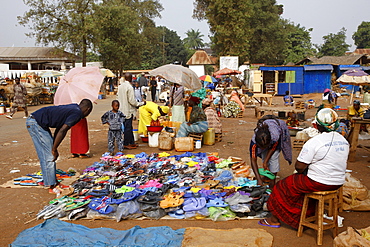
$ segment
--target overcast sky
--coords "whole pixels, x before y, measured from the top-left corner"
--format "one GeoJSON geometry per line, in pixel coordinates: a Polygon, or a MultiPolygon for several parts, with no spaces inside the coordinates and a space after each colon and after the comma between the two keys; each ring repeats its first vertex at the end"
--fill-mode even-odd
{"type": "MultiPolygon", "coordinates": [[[[332,33],[338,33],[343,26],[347,29],[347,43],[351,45],[350,51],[355,49],[351,36],[355,32],[362,21],[370,21],[370,0],[365,0],[277,0],[277,3],[284,5],[284,11],[283,18],[288,19],[295,23],[307,28],[313,28],[311,35],[313,44],[322,44],[322,36],[332,33]]],[[[206,21],[200,22],[192,18],[193,4],[193,0],[160,0],[165,10],[161,12],[162,18],[155,20],[157,25],[161,25],[175,31],[182,38],[186,37],[185,32],[191,29],[198,30],[204,35],[205,42],[208,42],[209,28],[206,21]]],[[[0,47],[7,47],[11,46],[20,47],[26,47],[35,46],[34,40],[26,37],[25,33],[29,30],[17,24],[17,16],[22,15],[27,9],[22,0],[0,0],[1,4],[0,27],[0,47]]]]}

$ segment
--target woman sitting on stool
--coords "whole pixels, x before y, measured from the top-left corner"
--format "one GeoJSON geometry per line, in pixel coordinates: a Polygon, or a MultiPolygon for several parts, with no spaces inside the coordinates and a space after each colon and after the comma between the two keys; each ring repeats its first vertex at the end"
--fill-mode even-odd
{"type": "Polygon", "coordinates": [[[208,129],[208,124],[206,115],[204,112],[198,105],[200,103],[200,99],[197,97],[192,96],[188,101],[188,105],[193,108],[192,109],[190,115],[189,122],[185,122],[181,124],[178,132],[176,137],[187,137],[189,133],[203,133],[207,131],[208,129]]]}

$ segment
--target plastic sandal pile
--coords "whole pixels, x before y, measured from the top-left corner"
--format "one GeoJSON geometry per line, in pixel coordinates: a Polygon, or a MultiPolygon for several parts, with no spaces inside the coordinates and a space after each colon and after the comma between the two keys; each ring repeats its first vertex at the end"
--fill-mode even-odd
{"type": "Polygon", "coordinates": [[[84,218],[91,219],[114,219],[118,222],[124,219],[131,219],[141,217],[157,219],[167,216],[179,219],[200,219],[209,218],[215,221],[222,221],[245,217],[261,218],[267,216],[268,212],[265,206],[270,191],[265,186],[256,186],[256,180],[252,180],[254,176],[249,166],[239,160],[218,158],[217,154],[195,153],[187,153],[171,156],[167,153],[154,153],[149,155],[145,153],[134,155],[118,153],[114,156],[104,154],[99,161],[86,168],[78,179],[71,185],[74,190],[73,195],[65,196],[53,200],[37,214],[37,219],[60,218],[65,218],[72,220],[84,218]]]}

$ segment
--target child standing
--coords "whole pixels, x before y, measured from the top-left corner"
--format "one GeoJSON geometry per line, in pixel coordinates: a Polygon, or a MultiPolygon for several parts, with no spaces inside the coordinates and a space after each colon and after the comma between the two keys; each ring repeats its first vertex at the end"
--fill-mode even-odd
{"type": "Polygon", "coordinates": [[[109,126],[108,137],[108,150],[112,155],[114,152],[115,142],[117,142],[118,149],[121,153],[122,152],[124,148],[122,134],[123,134],[122,127],[123,124],[125,120],[125,116],[119,109],[120,105],[118,100],[113,100],[112,103],[112,110],[108,111],[101,117],[102,123],[103,124],[108,124],[109,126]]]}

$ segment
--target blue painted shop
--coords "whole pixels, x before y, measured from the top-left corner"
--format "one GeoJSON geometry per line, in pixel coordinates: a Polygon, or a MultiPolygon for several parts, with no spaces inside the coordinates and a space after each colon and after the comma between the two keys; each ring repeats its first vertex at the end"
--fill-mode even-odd
{"type": "Polygon", "coordinates": [[[333,66],[328,64],[314,64],[316,65],[292,66],[262,66],[258,69],[262,71],[263,77],[263,93],[267,93],[265,88],[269,88],[274,83],[275,87],[275,91],[277,95],[285,95],[286,90],[291,92],[289,93],[294,95],[298,94],[321,93],[327,88],[330,88],[331,82],[331,78],[333,71],[333,66]]]}

